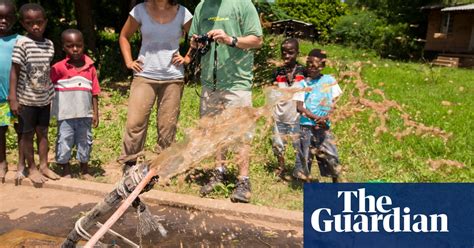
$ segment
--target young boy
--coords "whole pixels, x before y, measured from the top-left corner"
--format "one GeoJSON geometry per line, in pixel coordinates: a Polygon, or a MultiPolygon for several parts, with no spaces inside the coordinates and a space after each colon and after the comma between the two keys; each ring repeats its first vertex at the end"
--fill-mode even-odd
{"type": "Polygon", "coordinates": [[[3,54],[0,57],[0,179],[3,183],[5,179],[5,175],[8,169],[6,158],[6,134],[8,127],[11,123],[12,117],[7,99],[9,92],[10,71],[12,62],[11,59],[12,50],[17,39],[18,35],[11,32],[11,30],[16,20],[16,8],[12,1],[8,0],[0,0],[0,54],[3,54]]]}
{"type": "Polygon", "coordinates": [[[298,154],[300,163],[296,165],[293,177],[307,181],[310,179],[310,170],[313,157],[315,154],[319,167],[321,176],[332,178],[333,182],[338,182],[339,168],[339,160],[336,146],[330,131],[330,123],[328,118],[336,98],[341,95],[342,91],[333,76],[321,74],[321,70],[325,67],[326,53],[318,49],[313,49],[309,54],[307,60],[307,81],[302,81],[301,86],[305,88],[304,98],[300,97],[304,94],[300,94],[297,104],[297,108],[301,115],[300,121],[301,129],[301,145],[298,154]]]}
{"type": "MultiPolygon", "coordinates": [[[[275,106],[273,112],[273,116],[275,123],[273,130],[272,143],[273,151],[278,160],[279,167],[276,171],[277,176],[284,177],[285,161],[284,152],[287,141],[290,139],[296,152],[300,146],[299,137],[299,113],[297,112],[296,103],[292,98],[288,100],[280,100],[275,106]]],[[[285,65],[276,69],[273,79],[279,89],[298,88],[300,84],[294,83],[304,79],[305,75],[305,68],[301,65],[297,63],[297,57],[299,53],[299,44],[297,39],[293,38],[288,38],[283,41],[281,45],[281,55],[285,65]]],[[[282,96],[283,94],[279,92],[275,93],[282,96]]],[[[298,155],[295,159],[299,159],[298,155]]]]}
{"type": "MultiPolygon", "coordinates": [[[[54,55],[54,50],[53,43],[49,40],[43,37],[47,22],[44,9],[40,5],[32,3],[28,3],[23,5],[20,9],[20,22],[27,32],[27,35],[19,37],[13,49],[12,64],[12,68],[10,78],[10,89],[9,98],[11,111],[19,118],[18,131],[21,135],[18,149],[22,150],[28,165],[28,178],[35,184],[43,184],[48,178],[56,180],[60,177],[48,168],[48,131],[50,115],[50,104],[54,93],[54,89],[49,76],[50,70],[50,64],[54,55]],[[35,167],[33,141],[35,133],[37,138],[38,150],[40,163],[39,170],[35,167]]],[[[24,162],[21,158],[18,165],[19,168],[18,173],[23,173],[24,169],[24,162]]]]}
{"type": "Polygon", "coordinates": [[[66,54],[66,58],[53,65],[51,72],[51,79],[55,87],[56,94],[53,103],[53,115],[57,117],[58,125],[56,153],[56,161],[59,166],[63,168],[63,177],[71,177],[71,170],[69,162],[73,146],[76,146],[77,152],[77,159],[80,163],[82,178],[87,179],[94,178],[89,174],[88,167],[92,143],[92,136],[91,127],[97,127],[99,122],[98,113],[98,96],[100,92],[100,88],[94,63],[88,56],[84,54],[84,42],[82,33],[78,30],[74,29],[66,29],[61,36],[64,50],[66,54]]]}

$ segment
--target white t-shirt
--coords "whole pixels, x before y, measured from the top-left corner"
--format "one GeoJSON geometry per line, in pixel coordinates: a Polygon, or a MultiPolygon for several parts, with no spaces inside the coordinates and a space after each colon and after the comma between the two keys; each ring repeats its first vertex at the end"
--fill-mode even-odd
{"type": "Polygon", "coordinates": [[[134,75],[158,80],[180,79],[184,77],[184,66],[176,66],[171,63],[173,55],[178,52],[180,39],[183,35],[183,25],[192,19],[192,15],[184,6],[180,5],[177,14],[173,20],[164,24],[160,24],[148,14],[144,3],[140,3],[133,8],[129,13],[140,25],[140,29],[142,37],[142,43],[138,58],[143,62],[143,71],[134,75]]]}

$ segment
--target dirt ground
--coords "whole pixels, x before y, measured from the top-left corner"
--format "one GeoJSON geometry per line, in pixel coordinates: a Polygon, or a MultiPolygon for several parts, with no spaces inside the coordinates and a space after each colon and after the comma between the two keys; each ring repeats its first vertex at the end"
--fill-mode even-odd
{"type": "MultiPolygon", "coordinates": [[[[150,234],[143,238],[141,242],[142,247],[302,247],[302,239],[301,234],[293,230],[286,230],[269,226],[257,225],[253,221],[220,214],[187,210],[178,208],[164,207],[156,205],[150,205],[152,214],[165,217],[163,224],[168,232],[168,236],[164,238],[157,233],[150,234]]],[[[0,184],[0,236],[15,229],[20,229],[60,237],[65,237],[73,227],[76,220],[84,213],[93,207],[102,198],[78,193],[45,188],[36,188],[24,185],[16,186],[8,184],[0,184]]],[[[134,211],[131,209],[111,228],[135,242],[140,243],[135,234],[138,221],[134,211]]],[[[108,235],[105,241],[110,244],[115,243],[123,247],[128,246],[108,235]]],[[[98,220],[103,223],[107,216],[98,220]]],[[[89,230],[93,233],[96,230],[89,230]]]]}

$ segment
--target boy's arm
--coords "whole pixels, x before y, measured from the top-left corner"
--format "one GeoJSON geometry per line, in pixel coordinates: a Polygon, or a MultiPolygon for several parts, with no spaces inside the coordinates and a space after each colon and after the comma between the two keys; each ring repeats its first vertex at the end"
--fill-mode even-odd
{"type": "Polygon", "coordinates": [[[93,95],[92,99],[93,113],[92,123],[94,128],[97,128],[99,124],[99,118],[98,101],[98,95],[93,95]]]}
{"type": "Polygon", "coordinates": [[[13,63],[12,64],[10,74],[10,85],[9,94],[8,98],[11,111],[16,116],[19,114],[20,110],[20,106],[17,99],[17,87],[18,77],[20,70],[20,65],[13,63]]]}
{"type": "Polygon", "coordinates": [[[297,111],[308,118],[309,118],[313,120],[319,125],[325,125],[328,118],[327,116],[323,117],[318,116],[314,114],[310,111],[304,107],[304,105],[302,101],[297,101],[297,111]]]}

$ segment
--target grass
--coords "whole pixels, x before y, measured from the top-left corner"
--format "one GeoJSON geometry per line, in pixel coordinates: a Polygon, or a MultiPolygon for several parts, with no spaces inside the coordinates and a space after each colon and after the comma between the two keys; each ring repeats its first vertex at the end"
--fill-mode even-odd
{"type": "MultiPolygon", "coordinates": [[[[303,41],[300,48],[302,55],[306,54],[314,47],[320,47],[327,51],[332,64],[325,71],[337,76],[342,72],[355,69],[359,60],[362,67],[360,72],[364,81],[370,86],[369,93],[381,88],[387,99],[396,101],[413,120],[427,126],[438,127],[452,135],[446,142],[435,134],[422,136],[411,134],[398,141],[393,135],[404,125],[400,111],[393,109],[387,112],[387,132],[375,136],[375,130],[381,124],[377,118],[370,122],[370,117],[375,111],[370,108],[364,108],[362,112],[336,122],[333,128],[344,170],[344,178],[351,182],[383,181],[390,182],[474,182],[474,170],[472,166],[474,138],[473,130],[474,108],[474,70],[446,68],[433,68],[426,64],[397,62],[378,58],[372,53],[334,45],[323,46],[303,41]],[[444,164],[435,170],[426,162],[430,159],[456,161],[463,165],[461,168],[444,164]]],[[[268,130],[264,130],[254,139],[250,172],[253,191],[252,204],[302,211],[303,205],[302,185],[295,182],[286,183],[278,181],[273,172],[276,167],[276,160],[272,153],[268,130]]],[[[123,128],[126,118],[127,83],[117,83],[109,87],[104,87],[100,102],[101,122],[98,128],[94,130],[94,145],[92,157],[92,163],[98,174],[97,181],[106,180],[99,175],[107,165],[118,166],[115,161],[120,153],[123,128]]],[[[184,137],[184,129],[192,127],[198,118],[199,98],[194,87],[186,87],[183,95],[177,140],[181,141],[184,137]]],[[[190,180],[191,175],[202,174],[202,167],[187,175],[178,176],[168,187],[159,188],[162,190],[194,195],[198,195],[200,185],[190,180]]],[[[153,112],[145,149],[152,152],[156,139],[155,120],[156,116],[153,112]]],[[[340,84],[344,91],[339,107],[348,103],[350,93],[354,88],[352,83],[341,80],[340,84]]],[[[8,139],[9,158],[11,162],[15,161],[16,137],[10,132],[8,139]]],[[[211,196],[215,198],[225,198],[231,191],[233,187],[222,185],[211,196]]],[[[260,106],[264,104],[262,88],[254,87],[254,106],[260,106]]],[[[50,133],[50,147],[54,148],[55,126],[53,121],[50,133]]],[[[294,157],[290,147],[288,153],[288,169],[291,170],[294,157]]],[[[383,99],[375,93],[366,97],[373,101],[378,102],[383,99]]],[[[213,163],[211,159],[203,162],[208,164],[213,163]]],[[[231,166],[231,171],[236,172],[235,166],[231,166]]],[[[319,174],[313,170],[313,174],[316,178],[319,174]]],[[[320,179],[326,183],[328,179],[320,179]]]]}

